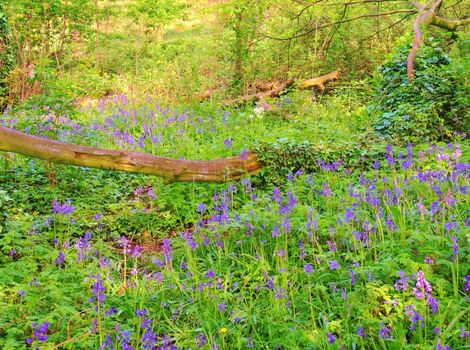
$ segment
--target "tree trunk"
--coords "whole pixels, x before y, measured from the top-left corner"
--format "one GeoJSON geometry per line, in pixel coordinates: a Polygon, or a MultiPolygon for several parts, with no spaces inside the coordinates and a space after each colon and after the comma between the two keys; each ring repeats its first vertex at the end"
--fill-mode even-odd
{"type": "Polygon", "coordinates": [[[178,181],[183,182],[219,182],[238,179],[245,175],[255,173],[262,168],[262,164],[252,152],[246,158],[236,157],[206,161],[197,161],[174,159],[136,152],[105,149],[71,144],[30,135],[15,130],[0,126],[0,151],[12,152],[61,164],[74,165],[86,167],[115,170],[159,176],[170,182],[178,181]]]}

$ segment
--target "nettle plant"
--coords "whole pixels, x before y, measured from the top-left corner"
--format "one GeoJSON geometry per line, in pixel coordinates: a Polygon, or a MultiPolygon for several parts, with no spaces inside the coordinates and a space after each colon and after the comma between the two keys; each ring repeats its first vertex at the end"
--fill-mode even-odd
{"type": "Polygon", "coordinates": [[[400,46],[392,59],[383,65],[379,70],[381,77],[376,90],[376,101],[369,107],[372,114],[379,117],[374,128],[381,134],[394,137],[400,142],[438,140],[447,140],[453,136],[468,130],[467,109],[470,102],[468,95],[469,89],[465,82],[465,75],[457,74],[458,64],[449,55],[444,48],[445,43],[441,40],[429,38],[421,50],[416,60],[416,78],[410,83],[407,74],[407,57],[409,53],[409,45],[400,46]]]}

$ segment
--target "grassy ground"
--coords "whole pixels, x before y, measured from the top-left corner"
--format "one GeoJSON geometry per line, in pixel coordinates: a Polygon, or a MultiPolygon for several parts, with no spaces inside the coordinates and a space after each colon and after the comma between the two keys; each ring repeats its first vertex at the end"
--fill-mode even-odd
{"type": "MultiPolygon", "coordinates": [[[[468,190],[468,145],[411,145],[406,149],[381,148],[382,158],[372,159],[369,166],[350,168],[348,159],[333,163],[319,157],[315,173],[295,169],[276,186],[269,179],[246,179],[238,183],[210,184],[195,183],[164,185],[158,178],[62,166],[9,155],[0,157],[0,348],[9,349],[37,347],[45,349],[141,349],[242,349],[246,348],[267,349],[417,349],[464,348],[468,341],[468,310],[470,283],[468,252],[469,203],[468,190]]],[[[199,105],[197,109],[169,108],[162,102],[150,100],[136,104],[122,96],[101,101],[93,107],[84,106],[74,119],[4,115],[1,123],[37,134],[83,144],[142,151],[179,158],[206,159],[235,155],[252,148],[256,141],[275,143],[279,138],[327,145],[358,142],[369,127],[361,95],[344,90],[313,104],[307,95],[294,93],[282,98],[275,111],[257,115],[252,107],[224,110],[212,104],[199,105]]]]}

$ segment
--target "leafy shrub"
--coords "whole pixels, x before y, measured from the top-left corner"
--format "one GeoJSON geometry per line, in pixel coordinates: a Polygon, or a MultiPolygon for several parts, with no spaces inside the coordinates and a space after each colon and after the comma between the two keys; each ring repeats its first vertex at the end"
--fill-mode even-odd
{"type": "Polygon", "coordinates": [[[393,58],[379,69],[381,76],[376,92],[376,103],[371,106],[371,110],[378,118],[375,128],[380,134],[396,137],[400,142],[427,140],[447,140],[457,133],[461,133],[468,129],[468,118],[467,122],[464,114],[468,117],[469,95],[469,87],[465,85],[465,76],[457,73],[457,65],[445,50],[443,41],[430,38],[420,50],[416,59],[415,66],[416,79],[410,83],[407,74],[407,60],[410,48],[407,44],[398,48],[393,58]]]}
{"type": "Polygon", "coordinates": [[[261,182],[280,184],[284,182],[289,173],[295,173],[300,170],[307,173],[317,171],[322,169],[327,170],[342,168],[364,168],[371,164],[373,161],[383,157],[383,152],[379,151],[377,147],[367,146],[366,143],[360,140],[352,142],[321,143],[317,144],[308,141],[298,142],[285,138],[281,138],[274,142],[258,142],[254,148],[256,153],[260,159],[267,166],[261,171],[260,178],[261,182]]]}
{"type": "Polygon", "coordinates": [[[7,92],[7,78],[10,71],[13,66],[14,62],[14,58],[12,54],[11,49],[9,46],[9,41],[8,36],[10,32],[8,25],[6,16],[3,10],[3,6],[0,2],[0,108],[4,107],[6,102],[7,92]]]}

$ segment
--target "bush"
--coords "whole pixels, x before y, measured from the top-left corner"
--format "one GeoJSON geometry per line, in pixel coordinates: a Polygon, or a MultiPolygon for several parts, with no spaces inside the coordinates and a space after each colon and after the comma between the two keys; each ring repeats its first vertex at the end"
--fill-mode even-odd
{"type": "Polygon", "coordinates": [[[468,108],[470,101],[469,88],[465,83],[465,75],[458,74],[458,65],[443,48],[444,44],[442,40],[435,40],[430,37],[420,50],[416,59],[415,66],[416,79],[411,83],[407,76],[407,60],[410,49],[409,45],[400,46],[391,60],[383,65],[379,70],[381,75],[376,92],[375,98],[377,102],[370,107],[371,113],[379,118],[374,128],[381,134],[395,137],[400,142],[435,140],[447,140],[459,133],[468,130],[468,108]]]}

